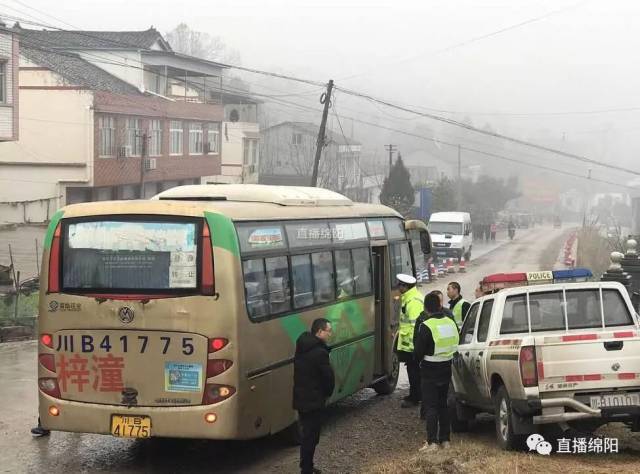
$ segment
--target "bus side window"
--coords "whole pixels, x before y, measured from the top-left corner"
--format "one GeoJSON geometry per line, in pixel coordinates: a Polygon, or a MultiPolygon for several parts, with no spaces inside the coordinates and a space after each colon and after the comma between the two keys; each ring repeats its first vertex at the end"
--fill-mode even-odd
{"type": "Polygon", "coordinates": [[[332,252],[329,251],[312,253],[312,262],[314,285],[314,301],[316,304],[329,302],[335,300],[335,290],[333,270],[333,261],[332,252]]]}
{"type": "Polygon", "coordinates": [[[302,308],[313,304],[313,287],[311,259],[311,254],[305,254],[303,255],[296,255],[291,257],[293,281],[293,300],[295,308],[302,308]]]}
{"type": "Polygon", "coordinates": [[[408,242],[405,241],[392,244],[389,246],[391,262],[391,274],[392,286],[396,285],[396,274],[402,273],[410,275],[414,274],[412,267],[411,259],[408,242]]]}
{"type": "Polygon", "coordinates": [[[288,259],[285,255],[278,257],[265,258],[267,276],[267,280],[269,292],[270,314],[278,313],[289,310],[291,305],[290,298],[290,289],[288,259]]]}
{"type": "Polygon", "coordinates": [[[355,294],[359,295],[371,292],[371,260],[369,250],[368,248],[360,248],[351,250],[354,265],[355,285],[355,294]]]}
{"type": "Polygon", "coordinates": [[[245,287],[247,310],[251,318],[259,318],[268,315],[267,283],[264,265],[264,259],[245,260],[243,263],[244,283],[245,287]]]}
{"type": "Polygon", "coordinates": [[[338,299],[349,297],[354,294],[354,280],[353,269],[351,259],[351,252],[348,250],[335,250],[336,272],[336,280],[338,284],[338,299]]]}

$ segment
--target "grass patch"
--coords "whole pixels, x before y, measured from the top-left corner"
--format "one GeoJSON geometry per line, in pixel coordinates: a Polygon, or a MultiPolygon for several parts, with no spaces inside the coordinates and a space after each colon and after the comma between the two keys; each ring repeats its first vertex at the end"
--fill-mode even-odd
{"type": "Polygon", "coordinates": [[[15,316],[15,296],[13,295],[0,298],[0,326],[19,325],[25,325],[32,326],[38,313],[39,294],[36,292],[27,296],[21,295],[18,300],[18,317],[16,321],[15,316]]]}

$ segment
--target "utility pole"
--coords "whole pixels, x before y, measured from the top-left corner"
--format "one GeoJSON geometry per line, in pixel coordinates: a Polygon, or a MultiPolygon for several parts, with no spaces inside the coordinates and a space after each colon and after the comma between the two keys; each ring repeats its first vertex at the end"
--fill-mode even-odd
{"type": "Polygon", "coordinates": [[[397,146],[393,144],[387,144],[389,145],[384,145],[385,149],[388,151],[389,155],[389,174],[393,165],[393,153],[397,151],[397,146]]]}
{"type": "Polygon", "coordinates": [[[458,145],[457,164],[457,203],[458,211],[462,211],[462,191],[461,168],[461,147],[462,146],[458,145]]]}
{"type": "Polygon", "coordinates": [[[327,91],[322,94],[320,98],[320,103],[324,105],[323,113],[317,140],[316,152],[314,162],[311,182],[311,186],[316,187],[317,185],[319,163],[320,161],[322,150],[325,145],[325,137],[326,123],[331,100],[331,96],[333,87],[333,81],[331,78],[327,85],[327,91]]]}

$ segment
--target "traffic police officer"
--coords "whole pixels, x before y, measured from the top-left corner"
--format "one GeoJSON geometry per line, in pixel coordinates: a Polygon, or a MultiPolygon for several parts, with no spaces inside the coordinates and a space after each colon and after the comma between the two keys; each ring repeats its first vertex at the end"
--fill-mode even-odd
{"type": "Polygon", "coordinates": [[[418,362],[414,357],[413,353],[414,347],[413,343],[415,322],[423,310],[423,296],[416,287],[417,280],[413,276],[405,274],[399,274],[396,276],[400,293],[401,308],[397,351],[400,362],[404,362],[406,366],[410,389],[409,395],[402,401],[401,408],[407,408],[419,405],[421,398],[420,375],[418,362]]]}
{"type": "Polygon", "coordinates": [[[428,318],[416,326],[414,356],[420,363],[423,404],[425,408],[427,437],[427,441],[420,451],[430,451],[438,449],[438,445],[448,449],[450,440],[450,422],[447,401],[451,375],[451,368],[453,356],[457,351],[459,336],[457,325],[452,319],[444,314],[439,298],[435,293],[429,293],[424,300],[424,308],[428,318]]]}
{"type": "Polygon", "coordinates": [[[461,295],[461,288],[459,282],[451,282],[447,287],[447,295],[450,299],[449,304],[449,308],[453,313],[455,321],[459,329],[460,329],[470,306],[470,303],[463,299],[461,295]]]}

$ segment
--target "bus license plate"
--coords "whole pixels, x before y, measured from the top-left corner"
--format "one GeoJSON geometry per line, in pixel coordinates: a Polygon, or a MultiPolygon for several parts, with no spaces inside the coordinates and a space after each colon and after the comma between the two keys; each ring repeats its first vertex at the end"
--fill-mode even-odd
{"type": "Polygon", "coordinates": [[[615,394],[607,394],[600,396],[590,396],[590,404],[592,408],[602,408],[619,407],[640,405],[640,394],[636,393],[619,393],[615,394]]]}
{"type": "Polygon", "coordinates": [[[142,438],[150,438],[151,434],[151,419],[147,416],[112,415],[111,422],[111,432],[113,436],[119,437],[142,438]]]}

